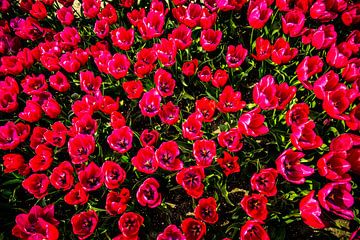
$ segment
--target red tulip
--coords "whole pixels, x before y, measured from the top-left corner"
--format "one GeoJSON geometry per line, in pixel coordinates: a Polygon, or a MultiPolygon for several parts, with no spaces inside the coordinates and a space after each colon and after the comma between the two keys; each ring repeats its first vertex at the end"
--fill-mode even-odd
{"type": "Polygon", "coordinates": [[[113,45],[121,49],[122,50],[126,51],[130,49],[134,42],[134,30],[132,29],[127,30],[127,29],[123,27],[119,27],[111,31],[111,38],[113,45]]]}
{"type": "Polygon", "coordinates": [[[202,137],[203,133],[201,130],[202,126],[203,116],[201,113],[196,112],[194,113],[193,113],[183,122],[182,127],[182,131],[183,137],[190,140],[194,140],[198,139],[202,137]]]}
{"type": "Polygon", "coordinates": [[[185,62],[182,67],[182,72],[185,76],[189,77],[194,75],[197,70],[198,65],[198,61],[197,59],[193,59],[193,60],[185,62]]]}
{"type": "Polygon", "coordinates": [[[192,30],[184,25],[185,24],[181,24],[181,25],[173,30],[171,34],[167,35],[169,39],[174,41],[176,46],[178,50],[184,50],[190,47],[192,43],[192,30]]]}
{"type": "Polygon", "coordinates": [[[164,66],[167,67],[172,66],[176,61],[177,48],[176,45],[175,41],[171,39],[170,40],[163,38],[162,38],[160,44],[155,44],[154,47],[156,50],[156,55],[157,57],[164,66]]]}
{"type": "Polygon", "coordinates": [[[342,14],[341,18],[343,23],[347,26],[355,25],[359,23],[360,23],[360,4],[350,4],[352,5],[348,5],[348,7],[342,14]]]}
{"type": "Polygon", "coordinates": [[[155,72],[154,79],[155,85],[158,92],[162,97],[165,97],[173,95],[174,92],[173,92],[176,85],[176,82],[172,77],[171,73],[170,73],[165,70],[160,68],[155,72]]]}
{"type": "Polygon", "coordinates": [[[331,66],[337,68],[341,68],[345,67],[348,63],[348,57],[345,53],[343,48],[340,48],[340,45],[337,46],[334,44],[327,53],[326,60],[327,63],[331,66]]]}
{"type": "Polygon", "coordinates": [[[5,125],[1,126],[0,127],[0,149],[3,150],[12,150],[16,148],[20,143],[20,138],[17,132],[16,126],[14,122],[7,122],[5,125]]]}
{"type": "Polygon", "coordinates": [[[47,90],[48,86],[45,79],[45,75],[41,74],[37,76],[34,74],[30,75],[26,75],[26,77],[21,81],[21,85],[23,89],[23,90],[26,94],[33,95],[41,93],[47,90]]]}
{"type": "Polygon", "coordinates": [[[263,194],[269,197],[271,196],[275,196],[277,192],[276,183],[276,179],[278,174],[276,170],[272,168],[268,168],[266,169],[261,169],[259,173],[254,173],[252,177],[251,178],[251,186],[252,190],[256,190],[257,191],[261,194],[263,194]]]}
{"type": "Polygon", "coordinates": [[[148,117],[153,117],[157,115],[160,109],[161,96],[155,88],[154,88],[149,91],[143,94],[143,95],[140,101],[139,100],[139,105],[142,115],[148,117]]]}
{"type": "Polygon", "coordinates": [[[330,147],[330,151],[344,153],[346,153],[346,157],[345,160],[349,162],[351,165],[351,171],[359,175],[360,175],[360,167],[359,163],[360,157],[360,151],[358,146],[360,145],[360,140],[359,136],[352,134],[342,134],[331,141],[330,147]]]}
{"type": "Polygon", "coordinates": [[[321,25],[317,30],[316,29],[312,35],[312,36],[311,44],[317,49],[326,49],[330,47],[334,44],[336,43],[337,36],[337,32],[335,30],[334,25],[330,24],[328,25],[321,25]]]}
{"type": "Polygon", "coordinates": [[[67,7],[63,6],[58,10],[56,12],[57,17],[61,24],[68,26],[72,23],[74,19],[74,15],[73,12],[72,7],[67,7]]]}
{"type": "Polygon", "coordinates": [[[319,229],[325,228],[328,224],[327,223],[324,219],[324,217],[321,210],[319,202],[314,198],[315,190],[313,190],[307,195],[301,199],[299,208],[301,217],[305,224],[306,224],[311,227],[319,229]]]}
{"type": "Polygon", "coordinates": [[[125,181],[126,177],[126,173],[125,171],[118,163],[110,161],[105,161],[102,166],[101,170],[104,175],[105,185],[108,189],[114,189],[119,188],[119,184],[120,185],[125,181]]]}
{"type": "MultiPolygon", "coordinates": [[[[142,20],[145,16],[145,9],[143,8],[139,9],[134,9],[130,12],[127,13],[127,17],[130,22],[133,26],[138,26],[138,25],[142,20]]],[[[122,0],[125,1],[133,1],[131,0],[122,0]]],[[[131,7],[131,6],[132,5],[128,6],[131,7]]]]}
{"type": "Polygon", "coordinates": [[[191,218],[187,218],[183,220],[181,224],[181,228],[187,240],[199,240],[203,238],[203,237],[206,233],[206,224],[198,220],[191,218]]]}
{"type": "Polygon", "coordinates": [[[359,131],[360,129],[360,106],[359,104],[354,108],[352,109],[349,115],[349,120],[346,121],[346,125],[352,130],[355,131],[359,131]]]}
{"type": "Polygon", "coordinates": [[[198,166],[206,167],[211,166],[213,160],[216,155],[216,145],[214,141],[212,140],[207,140],[201,139],[203,140],[196,140],[193,145],[193,154],[195,158],[196,162],[198,166]]]}
{"type": "Polygon", "coordinates": [[[95,211],[94,210],[90,210],[86,212],[81,212],[77,214],[76,214],[71,218],[71,222],[74,234],[77,235],[80,240],[83,240],[91,236],[95,230],[97,226],[98,221],[98,217],[95,211]]]}
{"type": "Polygon", "coordinates": [[[345,10],[347,6],[347,2],[344,0],[339,0],[332,2],[318,0],[311,6],[310,11],[310,15],[312,19],[318,20],[322,22],[328,22],[334,19],[338,16],[337,12],[341,12],[345,10]]]}
{"type": "Polygon", "coordinates": [[[251,55],[254,59],[258,61],[262,61],[270,58],[271,54],[272,47],[269,40],[265,39],[261,38],[263,37],[258,37],[256,40],[256,45],[255,47],[256,51],[256,55],[252,54],[251,55]]]}
{"type": "Polygon", "coordinates": [[[201,28],[207,30],[205,29],[210,29],[215,25],[217,18],[217,13],[215,12],[210,13],[208,9],[207,8],[203,8],[202,10],[202,14],[200,20],[200,26],[201,28]]]}
{"type": "Polygon", "coordinates": [[[318,197],[320,204],[324,209],[333,213],[345,219],[350,220],[354,219],[354,214],[351,208],[354,203],[354,199],[351,193],[351,184],[348,182],[332,182],[326,184],[323,188],[319,190],[318,197]]]}
{"type": "Polygon", "coordinates": [[[285,179],[286,180],[294,184],[303,184],[305,181],[305,177],[312,175],[314,173],[314,169],[305,165],[300,163],[300,159],[304,157],[306,155],[301,152],[296,152],[291,149],[287,149],[277,158],[275,162],[278,173],[280,173],[285,179]]]}
{"type": "Polygon", "coordinates": [[[212,80],[212,74],[211,70],[209,66],[204,66],[199,72],[198,70],[198,74],[197,74],[200,80],[200,81],[204,82],[208,82],[212,80]]]}
{"type": "Polygon", "coordinates": [[[200,44],[203,49],[208,52],[210,52],[215,51],[218,46],[219,45],[222,38],[222,31],[218,30],[208,29],[206,30],[202,30],[200,38],[200,44]]]}
{"type": "Polygon", "coordinates": [[[169,141],[167,142],[163,142],[157,150],[156,149],[155,156],[156,160],[161,168],[165,170],[171,171],[175,171],[180,170],[183,168],[183,163],[178,157],[180,153],[177,143],[174,141],[169,141]]]}
{"type": "Polygon", "coordinates": [[[138,213],[130,212],[125,212],[120,218],[118,222],[118,226],[123,235],[128,238],[132,238],[137,236],[141,226],[143,224],[144,220],[144,218],[140,215],[138,213]]]}
{"type": "Polygon", "coordinates": [[[108,3],[105,6],[98,15],[98,17],[100,20],[104,20],[108,22],[110,25],[116,23],[118,20],[118,18],[116,10],[112,4],[108,3]]]}
{"type": "Polygon", "coordinates": [[[282,64],[286,64],[294,58],[298,53],[298,49],[294,48],[290,48],[290,44],[283,38],[282,37],[278,38],[273,46],[271,54],[271,58],[273,62],[279,65],[282,64]]]}
{"type": "Polygon", "coordinates": [[[255,220],[249,220],[241,227],[240,236],[240,240],[257,239],[266,240],[270,240],[268,234],[260,224],[262,223],[255,220]]]}
{"type": "Polygon", "coordinates": [[[30,159],[29,164],[29,165],[33,172],[43,171],[47,170],[51,165],[53,161],[53,150],[45,145],[44,144],[40,144],[42,145],[37,146],[35,150],[36,155],[32,158],[30,159]]]}
{"type": "Polygon", "coordinates": [[[197,4],[191,3],[186,7],[182,6],[172,9],[172,13],[174,17],[178,22],[182,23],[191,28],[193,28],[200,25],[200,18],[202,13],[202,9],[201,5],[197,4]]]}
{"type": "Polygon", "coordinates": [[[129,60],[126,55],[119,53],[117,53],[112,56],[112,58],[108,61],[107,66],[108,71],[115,79],[119,79],[125,77],[127,74],[131,64],[129,60]]]}
{"type": "Polygon", "coordinates": [[[196,110],[202,114],[204,118],[203,122],[212,122],[213,120],[213,116],[215,112],[216,102],[205,97],[195,101],[196,110]]]}
{"type": "Polygon", "coordinates": [[[170,239],[177,240],[186,240],[186,237],[182,234],[181,230],[179,230],[176,226],[171,224],[165,228],[163,232],[158,235],[156,240],[166,240],[170,239]]]}
{"type": "Polygon", "coordinates": [[[251,195],[245,195],[241,201],[240,203],[242,207],[247,214],[248,215],[256,220],[261,221],[265,220],[267,218],[268,212],[266,206],[267,202],[267,198],[265,196],[258,194],[253,194],[251,195]]]}
{"type": "Polygon", "coordinates": [[[218,214],[216,211],[217,206],[216,201],[213,197],[208,197],[210,198],[203,198],[199,200],[199,202],[194,211],[195,217],[196,218],[210,224],[213,224],[217,222],[218,220],[218,214]]]}
{"type": "Polygon", "coordinates": [[[137,201],[138,201],[140,205],[149,207],[150,208],[154,208],[158,207],[161,203],[162,199],[161,195],[158,191],[158,188],[161,186],[155,178],[147,178],[140,186],[136,194],[137,201]]]}
{"type": "Polygon", "coordinates": [[[90,162],[90,163],[85,169],[80,171],[78,174],[79,181],[81,185],[84,189],[86,191],[94,191],[100,188],[104,182],[104,174],[101,169],[101,168],[97,166],[94,162],[90,162]]]}
{"type": "Polygon", "coordinates": [[[324,74],[314,82],[313,89],[314,93],[316,97],[322,100],[327,96],[329,92],[346,87],[345,85],[339,84],[339,77],[337,73],[335,73],[332,69],[324,74]]]}
{"type": "Polygon", "coordinates": [[[174,105],[171,101],[170,101],[165,104],[162,105],[160,110],[158,114],[162,122],[166,124],[172,125],[176,123],[179,119],[180,110],[179,107],[174,105]]]}
{"type": "Polygon", "coordinates": [[[15,220],[16,224],[12,230],[12,235],[20,239],[51,239],[55,240],[59,238],[59,231],[58,229],[59,221],[54,218],[54,205],[50,204],[43,208],[37,205],[33,206],[29,212],[30,213],[22,213],[16,216],[15,220]]]}
{"type": "Polygon", "coordinates": [[[86,203],[87,203],[89,195],[88,194],[81,185],[80,183],[77,183],[74,188],[75,189],[70,190],[64,197],[64,200],[67,204],[72,205],[83,205],[86,203]]]}
{"type": "Polygon", "coordinates": [[[143,86],[141,81],[137,80],[130,80],[132,81],[127,81],[122,83],[122,86],[129,99],[136,99],[140,98],[143,92],[143,86]]]}
{"type": "Polygon", "coordinates": [[[301,36],[304,30],[305,18],[303,11],[296,9],[292,10],[291,10],[284,15],[286,16],[282,16],[282,29],[285,34],[289,34],[291,38],[292,37],[296,37],[301,36]]]}
{"type": "Polygon", "coordinates": [[[82,7],[84,16],[88,18],[95,18],[100,11],[101,3],[101,1],[97,0],[86,0],[82,2],[82,7]]]}
{"type": "Polygon", "coordinates": [[[80,72],[80,84],[81,90],[89,94],[94,93],[96,93],[100,89],[102,82],[102,80],[100,76],[95,76],[93,72],[91,71],[82,71],[84,72],[80,72]]]}
{"type": "Polygon", "coordinates": [[[229,76],[226,71],[226,70],[219,69],[215,71],[214,75],[211,80],[212,85],[217,88],[221,88],[221,87],[225,86],[229,78],[229,76]]]}
{"type": "Polygon", "coordinates": [[[94,28],[94,32],[98,38],[103,39],[109,35],[110,30],[109,23],[105,20],[97,20],[95,23],[94,28]]]}
{"type": "Polygon", "coordinates": [[[277,85],[273,76],[271,75],[267,75],[263,77],[262,77],[260,81],[257,83],[253,89],[253,98],[255,103],[259,105],[261,109],[265,110],[269,110],[274,109],[278,106],[278,98],[276,95],[277,85]]]}
{"type": "Polygon", "coordinates": [[[155,157],[155,153],[152,146],[147,146],[138,150],[136,157],[135,155],[131,160],[131,162],[136,169],[141,172],[148,174],[152,174],[157,170],[158,166],[158,162],[156,158],[155,157]]]}
{"type": "Polygon", "coordinates": [[[69,139],[68,144],[68,151],[73,163],[78,164],[86,162],[91,154],[94,152],[95,148],[95,140],[93,136],[89,135],[82,134],[78,134],[74,137],[69,139]]]}
{"type": "Polygon", "coordinates": [[[297,125],[299,126],[305,123],[309,120],[309,115],[310,111],[309,106],[307,103],[298,103],[294,105],[293,105],[291,109],[290,110],[286,112],[286,118],[285,116],[286,123],[288,126],[297,125]]]}
{"type": "Polygon", "coordinates": [[[105,208],[108,214],[109,213],[111,215],[115,215],[124,213],[127,207],[127,202],[129,201],[130,197],[130,192],[127,188],[123,188],[119,191],[121,192],[116,192],[112,191],[108,193],[106,199],[106,203],[105,208]]]}
{"type": "Polygon", "coordinates": [[[217,104],[217,107],[222,113],[237,112],[245,107],[246,103],[244,103],[246,102],[241,100],[241,92],[237,91],[233,91],[235,90],[230,85],[226,86],[219,96],[219,100],[217,104]]]}
{"type": "Polygon", "coordinates": [[[291,127],[292,133],[290,137],[291,143],[299,150],[306,150],[320,148],[323,143],[322,138],[316,134],[314,130],[315,126],[315,123],[311,120],[301,125],[292,125],[291,127]]]}
{"type": "Polygon", "coordinates": [[[58,166],[54,168],[51,175],[50,176],[50,182],[53,187],[57,189],[69,190],[72,186],[74,181],[74,177],[73,176],[74,170],[70,162],[66,161],[62,161],[58,166]]]}
{"type": "Polygon", "coordinates": [[[67,78],[62,72],[58,71],[53,75],[49,77],[50,86],[57,91],[61,92],[65,92],[69,90],[70,88],[70,84],[67,78]]]}
{"type": "Polygon", "coordinates": [[[43,112],[40,105],[36,102],[31,100],[27,100],[26,103],[26,105],[22,113],[21,111],[18,116],[22,119],[28,122],[36,122],[40,120],[43,112]]]}
{"type": "Polygon", "coordinates": [[[240,167],[238,161],[238,157],[236,156],[232,156],[227,152],[225,151],[223,152],[224,156],[223,158],[217,158],[217,161],[221,168],[222,168],[225,175],[228,176],[233,173],[241,172],[240,171],[240,167]]]}
{"type": "Polygon", "coordinates": [[[346,153],[342,152],[329,152],[321,157],[318,161],[317,164],[318,170],[320,175],[323,176],[332,181],[343,180],[351,180],[350,175],[346,174],[351,168],[351,167],[350,163],[345,160],[346,156],[346,153]]]}
{"type": "Polygon", "coordinates": [[[244,61],[248,53],[247,49],[245,49],[241,44],[236,46],[232,45],[229,45],[227,51],[226,58],[226,62],[229,68],[238,68],[244,61]]]}
{"type": "Polygon", "coordinates": [[[32,4],[32,7],[29,13],[35,18],[42,20],[46,18],[47,16],[47,11],[45,5],[41,2],[34,2],[36,3],[32,4]]]}
{"type": "Polygon", "coordinates": [[[342,77],[348,82],[353,82],[360,78],[360,58],[352,58],[354,59],[350,59],[348,63],[342,72],[342,77]]]}
{"type": "Polygon", "coordinates": [[[308,81],[309,78],[316,74],[321,72],[322,71],[323,63],[320,57],[316,56],[311,56],[313,57],[306,56],[297,67],[296,72],[297,76],[299,80],[303,85],[306,89],[312,90],[313,88],[312,84],[308,81]]]}
{"type": "Polygon", "coordinates": [[[44,197],[48,194],[48,186],[50,182],[48,178],[45,174],[32,174],[22,182],[22,185],[24,189],[25,189],[35,197],[35,198],[40,199],[44,197]]]}
{"type": "Polygon", "coordinates": [[[188,195],[194,198],[198,198],[202,196],[204,191],[204,186],[202,182],[202,181],[205,177],[204,168],[199,166],[191,166],[193,167],[184,168],[179,171],[176,176],[176,180],[178,184],[182,186],[188,195]]]}
{"type": "Polygon", "coordinates": [[[132,148],[133,133],[131,129],[127,126],[123,126],[123,127],[116,129],[115,128],[109,136],[108,135],[107,141],[111,149],[118,152],[122,154],[126,152],[132,148]]]}
{"type": "Polygon", "coordinates": [[[255,109],[241,115],[238,121],[238,125],[239,131],[243,134],[247,136],[252,136],[254,137],[262,135],[267,134],[269,130],[264,124],[265,118],[264,116],[260,114],[260,108],[255,109]]]}
{"type": "MultiPolygon", "coordinates": [[[[71,52],[67,52],[62,55],[61,56],[59,60],[59,64],[65,71],[69,73],[73,73],[77,72],[80,68],[81,66],[80,62],[76,59],[75,54],[74,54],[71,52]]],[[[59,68],[52,68],[52,66],[50,66],[49,65],[48,70],[55,71],[59,70],[59,68]]]]}
{"type": "Polygon", "coordinates": [[[313,0],[303,0],[299,1],[287,0],[276,0],[276,5],[279,9],[280,11],[284,11],[286,12],[291,10],[295,8],[300,10],[304,13],[307,13],[309,9],[309,8],[313,2],[313,0]]]}
{"type": "Polygon", "coordinates": [[[241,142],[242,138],[242,136],[240,132],[237,128],[233,128],[225,132],[221,132],[218,136],[218,139],[217,137],[220,146],[222,147],[226,147],[228,151],[233,152],[237,152],[241,150],[243,146],[243,143],[241,142]]]}
{"type": "Polygon", "coordinates": [[[144,129],[140,136],[140,142],[143,147],[150,146],[154,146],[158,140],[158,139],[160,135],[158,131],[154,130],[149,131],[149,129],[144,129]]]}
{"type": "Polygon", "coordinates": [[[266,23],[272,15],[273,11],[268,5],[266,1],[267,0],[251,0],[247,11],[247,18],[250,26],[255,29],[260,29],[264,27],[266,23]]]}
{"type": "Polygon", "coordinates": [[[147,40],[160,37],[162,35],[164,28],[163,30],[165,23],[165,16],[161,13],[153,11],[150,11],[142,20],[138,22],[137,26],[139,31],[141,35],[144,40],[147,40]]]}
{"type": "Polygon", "coordinates": [[[326,95],[323,102],[323,108],[330,117],[341,120],[348,120],[349,118],[348,116],[343,113],[350,107],[351,101],[349,98],[349,91],[346,89],[337,89],[339,90],[332,91],[327,94],[326,95]]]}
{"type": "Polygon", "coordinates": [[[10,154],[6,154],[2,157],[4,166],[4,168],[5,166],[4,173],[12,173],[10,172],[18,171],[24,166],[25,162],[24,158],[21,154],[15,153],[8,153],[10,154]]]}

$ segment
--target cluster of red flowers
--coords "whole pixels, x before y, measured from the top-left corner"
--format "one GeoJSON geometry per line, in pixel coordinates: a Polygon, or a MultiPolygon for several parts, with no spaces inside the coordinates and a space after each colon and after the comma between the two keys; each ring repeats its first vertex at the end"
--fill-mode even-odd
{"type": "MultiPolygon", "coordinates": [[[[181,216],[181,224],[164,226],[156,239],[199,240],[206,236],[207,226],[216,224],[221,217],[217,210],[223,204],[217,195],[206,193],[210,176],[216,174],[222,179],[245,170],[239,153],[246,150],[247,140],[262,144],[260,139],[279,126],[267,113],[272,111],[289,131],[284,135],[290,139],[282,148],[274,161],[249,174],[249,191],[237,201],[249,218],[238,227],[241,239],[270,239],[264,223],[270,213],[268,201],[278,195],[278,175],[291,184],[303,185],[316,172],[322,177],[325,184],[318,189],[309,189],[302,196],[299,207],[301,217],[306,225],[319,229],[332,226],[328,213],[347,220],[354,220],[351,174],[360,175],[360,57],[360,30],[338,33],[335,24],[344,25],[351,28],[360,22],[360,4],[345,0],[207,0],[200,4],[184,0],[161,1],[153,0],[140,9],[133,0],[122,0],[110,3],[102,0],[83,0],[80,9],[74,7],[74,0],[0,0],[0,15],[6,17],[0,21],[0,147],[4,172],[20,178],[29,198],[44,199],[43,207],[35,204],[28,213],[18,214],[12,235],[21,239],[59,239],[59,222],[55,217],[58,204],[75,206],[76,213],[64,220],[71,220],[72,232],[81,240],[93,235],[102,219],[97,208],[89,204],[100,189],[106,200],[103,212],[117,219],[120,234],[112,239],[136,240],[146,235],[141,229],[149,216],[133,207],[137,203],[144,209],[166,207],[164,201],[171,193],[159,179],[163,175],[176,181],[180,188],[175,189],[198,201],[191,216],[181,216]],[[222,20],[219,16],[228,12],[245,14],[246,25],[237,18],[236,27],[252,29],[250,39],[228,41],[225,30],[218,27],[222,20]],[[342,130],[337,133],[336,138],[326,139],[319,134],[317,118],[312,112],[319,99],[321,104],[316,110],[330,121],[342,123],[342,130]],[[240,74],[248,74],[248,70],[241,67],[250,63],[259,73],[259,80],[252,84],[252,103],[235,82],[240,74]],[[195,81],[203,93],[199,96],[192,96],[181,90],[181,83],[186,88],[195,81]],[[303,160],[307,154],[322,148],[317,163],[312,165],[303,160]],[[55,203],[45,201],[54,192],[63,198],[55,203]],[[277,29],[269,30],[276,16],[280,17],[277,29]],[[179,132],[175,138],[166,136],[170,128],[179,132]],[[295,67],[290,79],[284,74],[291,65],[295,67]],[[139,118],[150,125],[133,123],[139,118]],[[194,100],[192,104],[182,103],[181,99],[194,100]],[[300,42],[301,48],[294,47],[295,39],[300,42]],[[128,182],[130,174],[136,181],[128,182]],[[222,116],[227,116],[225,121],[218,121],[222,116]],[[136,114],[126,108],[137,109],[136,114]],[[215,132],[206,131],[215,126],[215,132]],[[254,34],[259,36],[251,43],[254,34]],[[14,16],[15,11],[23,14],[14,16]]],[[[352,233],[351,239],[358,239],[360,231],[352,233]]]]}

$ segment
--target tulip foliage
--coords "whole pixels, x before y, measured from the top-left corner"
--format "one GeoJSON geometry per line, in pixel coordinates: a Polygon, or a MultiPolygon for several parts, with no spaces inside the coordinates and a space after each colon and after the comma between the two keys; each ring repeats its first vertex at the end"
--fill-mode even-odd
{"type": "Polygon", "coordinates": [[[49,240],[65,239],[164,240],[238,239],[242,240],[295,239],[360,239],[360,190],[360,57],[360,4],[353,0],[137,0],[0,0],[0,239],[49,240]]]}

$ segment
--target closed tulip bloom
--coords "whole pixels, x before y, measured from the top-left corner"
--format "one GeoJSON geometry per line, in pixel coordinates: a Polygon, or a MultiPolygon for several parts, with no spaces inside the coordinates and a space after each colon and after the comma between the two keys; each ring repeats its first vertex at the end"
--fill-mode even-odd
{"type": "Polygon", "coordinates": [[[296,72],[297,76],[299,80],[303,85],[306,89],[312,90],[313,88],[312,84],[308,81],[310,77],[322,71],[323,66],[323,62],[319,56],[311,56],[313,57],[306,56],[297,67],[296,72]]]}
{"type": "Polygon", "coordinates": [[[270,58],[271,54],[272,47],[269,40],[265,39],[261,38],[263,37],[258,37],[255,42],[256,42],[256,46],[255,47],[256,51],[256,55],[252,54],[251,54],[254,59],[258,61],[262,61],[270,58]]]}
{"type": "Polygon", "coordinates": [[[318,229],[322,229],[329,225],[328,224],[324,219],[324,215],[322,214],[322,210],[318,201],[314,198],[315,192],[313,189],[310,193],[300,200],[300,206],[299,204],[300,213],[301,217],[305,224],[309,226],[318,229]]]}

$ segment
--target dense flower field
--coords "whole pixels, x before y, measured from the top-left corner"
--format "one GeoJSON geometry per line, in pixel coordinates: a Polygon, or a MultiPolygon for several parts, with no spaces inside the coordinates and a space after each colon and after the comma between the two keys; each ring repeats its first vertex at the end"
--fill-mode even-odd
{"type": "Polygon", "coordinates": [[[0,239],[54,240],[59,239],[171,240],[230,239],[252,240],[283,239],[360,239],[360,193],[359,189],[360,159],[360,30],[360,3],[350,0],[106,0],[0,0],[0,239]]]}

